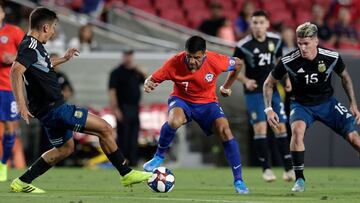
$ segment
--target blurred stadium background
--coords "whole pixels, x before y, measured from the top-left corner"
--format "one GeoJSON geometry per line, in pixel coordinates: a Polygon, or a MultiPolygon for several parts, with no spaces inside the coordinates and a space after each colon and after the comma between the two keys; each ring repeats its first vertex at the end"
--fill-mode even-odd
{"type": "MultiPolygon", "coordinates": [[[[72,38],[77,38],[80,27],[91,23],[95,42],[87,49],[82,51],[79,57],[63,65],[61,69],[67,74],[75,90],[75,94],[70,102],[89,107],[96,113],[107,116],[108,103],[107,85],[110,71],[121,62],[122,51],[135,50],[135,62],[149,74],[158,68],[164,61],[183,48],[185,40],[191,35],[198,34],[204,37],[208,42],[208,49],[231,55],[238,39],[248,33],[246,26],[238,22],[244,22],[247,10],[263,9],[270,13],[271,31],[283,34],[285,29],[289,29],[293,32],[298,24],[308,21],[326,24],[328,29],[324,29],[324,37],[321,41],[322,46],[336,49],[342,54],[353,79],[357,97],[359,102],[360,72],[360,0],[223,0],[219,1],[205,0],[37,0],[12,0],[7,2],[7,21],[19,25],[27,31],[27,18],[32,9],[39,5],[50,7],[58,13],[60,20],[57,36],[47,45],[50,52],[63,54],[72,38]],[[205,34],[208,30],[201,28],[201,23],[212,16],[215,8],[221,11],[217,29],[224,31],[205,34]]],[[[181,129],[170,153],[169,166],[178,167],[226,166],[221,146],[215,136],[206,138],[196,124],[190,124],[181,129]]],[[[306,138],[306,166],[360,166],[359,158],[343,139],[321,124],[316,123],[308,132],[306,138]]],[[[155,150],[155,140],[166,115],[166,102],[172,87],[172,83],[166,82],[151,94],[142,94],[141,129],[139,140],[140,157],[144,162],[155,150]]],[[[220,102],[229,119],[234,134],[240,145],[244,166],[258,166],[251,140],[251,136],[241,84],[237,82],[233,88],[233,95],[229,98],[220,98],[220,102]]],[[[40,124],[34,119],[29,126],[21,125],[20,136],[24,151],[24,164],[14,164],[20,168],[30,163],[40,155],[40,124]]],[[[79,142],[78,151],[86,152],[96,145],[96,141],[86,139],[86,135],[78,135],[79,142]],[[81,146],[85,142],[90,144],[90,148],[81,146]]],[[[69,166],[84,166],[83,159],[93,158],[80,153],[74,153],[76,157],[72,157],[63,164],[69,166]]],[[[348,105],[346,96],[342,91],[341,82],[335,78],[333,83],[340,101],[348,105]]],[[[277,152],[273,150],[273,162],[275,166],[280,164],[277,152]]],[[[226,77],[224,76],[219,78],[219,85],[226,77]]],[[[21,154],[17,156],[21,161],[21,154]]]]}

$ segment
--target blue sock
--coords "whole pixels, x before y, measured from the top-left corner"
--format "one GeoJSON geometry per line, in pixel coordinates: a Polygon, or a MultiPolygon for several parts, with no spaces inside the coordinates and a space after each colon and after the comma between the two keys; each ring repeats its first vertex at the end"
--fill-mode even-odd
{"type": "Polygon", "coordinates": [[[161,157],[164,158],[166,152],[168,151],[169,147],[175,136],[176,130],[178,129],[173,129],[169,126],[167,122],[162,126],[160,133],[160,136],[156,153],[156,155],[161,157]]]}
{"type": "Polygon", "coordinates": [[[225,150],[225,155],[232,170],[234,178],[234,181],[241,180],[242,182],[242,170],[240,154],[239,147],[237,142],[233,137],[233,139],[223,142],[224,152],[225,150]]]}
{"type": "Polygon", "coordinates": [[[12,153],[12,149],[14,145],[16,136],[15,137],[15,133],[11,134],[4,134],[3,139],[2,146],[3,144],[3,156],[1,162],[4,164],[6,164],[7,160],[11,157],[12,153]]]}

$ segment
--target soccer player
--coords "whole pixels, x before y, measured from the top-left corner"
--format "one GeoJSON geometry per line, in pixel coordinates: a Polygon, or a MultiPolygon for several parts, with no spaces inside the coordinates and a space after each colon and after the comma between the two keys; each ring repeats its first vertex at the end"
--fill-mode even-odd
{"type": "Polygon", "coordinates": [[[226,157],[231,167],[234,177],[235,192],[246,195],[249,191],[242,179],[241,166],[239,147],[230,130],[228,121],[218,102],[216,95],[216,78],[223,72],[230,71],[224,85],[220,87],[220,93],[224,96],[230,96],[231,92],[230,87],[236,79],[241,68],[239,59],[222,55],[211,51],[206,51],[206,41],[199,36],[192,36],[186,42],[185,51],[179,53],[171,58],[159,69],[146,79],[144,86],[144,90],[149,93],[155,89],[158,84],[166,80],[170,80],[174,82],[174,89],[168,101],[168,121],[162,126],[157,150],[153,158],[143,165],[145,171],[151,171],[161,165],[164,160],[165,152],[168,150],[178,128],[192,120],[196,121],[207,135],[211,135],[213,129],[222,142],[225,152],[226,157]]]}
{"type": "MultiPolygon", "coordinates": [[[[258,158],[262,165],[263,175],[263,179],[268,182],[274,181],[276,177],[271,169],[269,161],[269,153],[267,139],[267,129],[266,116],[263,110],[265,108],[262,90],[263,83],[268,75],[282,55],[281,40],[279,35],[267,31],[269,24],[268,16],[263,10],[255,11],[252,15],[250,24],[251,34],[240,40],[234,52],[234,56],[240,58],[241,62],[245,63],[245,76],[241,72],[238,78],[244,85],[245,99],[251,124],[254,132],[254,143],[258,158]]],[[[283,160],[285,170],[282,178],[286,181],[292,181],[296,178],[292,169],[292,164],[285,122],[288,120],[284,110],[284,107],[279,94],[274,87],[274,93],[272,98],[272,102],[274,109],[280,116],[280,123],[278,129],[272,129],[275,135],[277,146],[283,160]]]]}
{"type": "Polygon", "coordinates": [[[17,108],[14,96],[11,90],[10,73],[11,65],[15,59],[18,47],[21,41],[24,36],[24,32],[17,26],[4,23],[5,14],[4,7],[4,3],[0,1],[0,70],[0,128],[4,130],[0,130],[0,136],[2,136],[2,147],[3,151],[2,158],[0,164],[0,182],[3,182],[7,180],[7,161],[11,156],[16,137],[15,133],[16,125],[16,121],[20,118],[17,112],[17,108]]]}
{"type": "Polygon", "coordinates": [[[72,135],[72,131],[81,132],[94,135],[99,137],[100,144],[102,149],[110,161],[123,177],[121,181],[124,186],[126,186],[147,180],[151,175],[150,173],[133,170],[126,165],[125,159],[121,153],[112,135],[112,127],[102,119],[92,114],[88,113],[88,109],[65,103],[61,91],[54,68],[60,64],[66,62],[78,54],[77,50],[73,48],[67,50],[63,57],[50,59],[43,45],[54,35],[56,25],[58,21],[56,13],[44,7],[39,7],[32,11],[29,18],[30,30],[28,35],[24,37],[19,47],[17,58],[11,69],[11,76],[12,86],[21,117],[29,124],[29,117],[36,117],[43,125],[50,141],[54,147],[46,152],[30,166],[26,172],[12,182],[10,186],[12,192],[39,193],[44,193],[45,191],[32,185],[32,181],[47,171],[54,165],[71,154],[74,149],[74,141],[72,135]],[[24,82],[25,83],[29,109],[26,104],[23,89],[24,82]]]}
{"type": "Polygon", "coordinates": [[[268,122],[272,127],[279,128],[279,118],[276,112],[271,108],[272,102],[273,88],[277,81],[281,79],[287,72],[289,76],[294,97],[292,98],[290,119],[292,134],[290,146],[296,178],[295,184],[292,189],[293,192],[303,192],[305,189],[305,178],[303,174],[305,148],[303,139],[307,128],[309,128],[314,121],[318,120],[328,126],[345,139],[352,145],[354,149],[360,152],[360,140],[358,132],[356,131],[355,122],[360,125],[360,113],[358,110],[352,83],[352,81],[338,52],[318,47],[317,26],[308,22],[296,27],[298,49],[291,52],[282,58],[271,73],[267,78],[264,84],[265,110],[268,122]],[[331,76],[333,71],[341,78],[343,87],[350,101],[350,111],[333,97],[333,88],[331,85],[331,76]]]}

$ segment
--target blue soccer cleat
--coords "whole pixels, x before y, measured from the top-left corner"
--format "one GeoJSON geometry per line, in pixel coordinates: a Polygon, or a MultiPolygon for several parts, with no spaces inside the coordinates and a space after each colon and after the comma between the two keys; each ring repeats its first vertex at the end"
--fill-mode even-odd
{"type": "Polygon", "coordinates": [[[249,194],[249,190],[246,186],[245,182],[241,180],[238,180],[234,182],[235,191],[240,194],[249,194]]]}
{"type": "Polygon", "coordinates": [[[148,172],[152,172],[155,168],[157,168],[164,162],[164,158],[163,158],[159,156],[155,155],[154,157],[143,165],[143,169],[148,172]]]}
{"type": "Polygon", "coordinates": [[[304,179],[300,178],[298,179],[297,179],[294,185],[291,190],[293,191],[291,192],[304,192],[305,190],[305,183],[304,179]]]}

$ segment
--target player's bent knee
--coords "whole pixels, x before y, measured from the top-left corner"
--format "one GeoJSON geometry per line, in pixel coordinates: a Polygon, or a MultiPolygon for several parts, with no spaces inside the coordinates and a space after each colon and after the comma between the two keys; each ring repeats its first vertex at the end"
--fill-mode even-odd
{"type": "Polygon", "coordinates": [[[173,118],[168,121],[169,126],[173,129],[177,129],[177,128],[181,127],[181,125],[186,121],[182,118],[173,118]]]}
{"type": "Polygon", "coordinates": [[[112,137],[113,129],[111,125],[105,122],[104,123],[101,127],[100,132],[100,137],[103,138],[107,138],[112,137]]]}
{"type": "Polygon", "coordinates": [[[230,127],[227,125],[222,125],[217,128],[217,133],[221,140],[223,141],[227,141],[232,139],[233,137],[230,127]]]}

